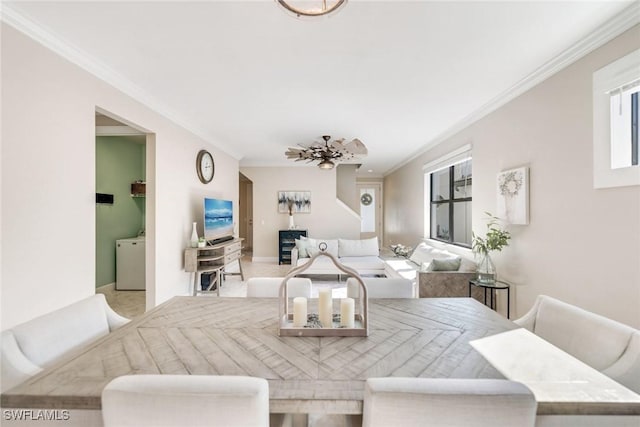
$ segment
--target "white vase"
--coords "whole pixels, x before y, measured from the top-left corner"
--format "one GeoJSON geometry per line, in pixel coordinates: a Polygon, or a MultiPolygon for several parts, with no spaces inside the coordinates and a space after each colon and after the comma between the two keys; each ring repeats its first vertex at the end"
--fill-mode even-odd
{"type": "Polygon", "coordinates": [[[295,229],[294,218],[293,220],[293,215],[289,215],[289,229],[291,230],[295,229]]]}
{"type": "Polygon", "coordinates": [[[197,223],[195,222],[193,222],[192,231],[190,242],[191,243],[191,247],[196,248],[198,247],[198,242],[199,240],[197,232],[197,223]]]}

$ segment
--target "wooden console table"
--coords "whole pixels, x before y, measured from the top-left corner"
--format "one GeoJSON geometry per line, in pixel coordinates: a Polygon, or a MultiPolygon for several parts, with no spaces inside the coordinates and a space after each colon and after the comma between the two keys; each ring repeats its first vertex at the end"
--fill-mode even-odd
{"type": "Polygon", "coordinates": [[[185,251],[185,272],[194,273],[193,290],[193,296],[204,293],[215,292],[219,295],[219,290],[226,275],[240,275],[242,281],[244,279],[241,262],[242,238],[238,238],[213,245],[200,248],[187,248],[185,251]],[[200,287],[202,273],[213,273],[214,275],[208,288],[203,291],[200,287]],[[225,271],[225,268],[237,260],[239,268],[239,273],[233,273],[225,271]],[[216,285],[216,289],[212,290],[214,284],[216,285]]]}

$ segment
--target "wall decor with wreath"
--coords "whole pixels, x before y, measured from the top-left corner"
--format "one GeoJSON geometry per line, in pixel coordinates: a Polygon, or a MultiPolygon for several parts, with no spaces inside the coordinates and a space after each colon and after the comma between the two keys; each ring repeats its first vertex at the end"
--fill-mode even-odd
{"type": "Polygon", "coordinates": [[[520,167],[520,168],[504,171],[498,174],[497,179],[497,216],[503,219],[508,223],[513,224],[521,224],[525,225],[529,223],[529,167],[520,167]]]}

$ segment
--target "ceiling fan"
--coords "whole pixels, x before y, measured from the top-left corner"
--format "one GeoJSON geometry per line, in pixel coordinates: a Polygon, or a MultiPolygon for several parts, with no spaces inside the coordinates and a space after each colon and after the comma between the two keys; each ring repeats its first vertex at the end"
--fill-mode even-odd
{"type": "Polygon", "coordinates": [[[292,159],[296,161],[308,160],[308,163],[319,160],[318,167],[322,169],[330,169],[334,168],[336,162],[340,162],[349,161],[365,157],[368,153],[366,146],[357,138],[348,143],[344,144],[344,138],[334,140],[330,142],[331,137],[327,135],[322,136],[323,142],[317,141],[308,146],[298,145],[302,148],[289,148],[285,153],[288,159],[292,159]]]}

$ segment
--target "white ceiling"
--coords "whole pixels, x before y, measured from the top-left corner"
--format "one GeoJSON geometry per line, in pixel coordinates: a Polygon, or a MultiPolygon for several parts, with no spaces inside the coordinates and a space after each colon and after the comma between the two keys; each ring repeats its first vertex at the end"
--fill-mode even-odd
{"type": "Polygon", "coordinates": [[[297,19],[284,12],[274,1],[259,1],[141,2],[7,2],[13,22],[45,32],[44,38],[71,48],[81,64],[239,159],[241,166],[292,165],[283,155],[288,146],[312,142],[324,134],[363,141],[370,151],[359,174],[382,175],[398,166],[509,90],[539,68],[572,47],[634,2],[630,1],[516,1],[486,2],[380,1],[352,0],[338,13],[327,18],[297,19]]]}

